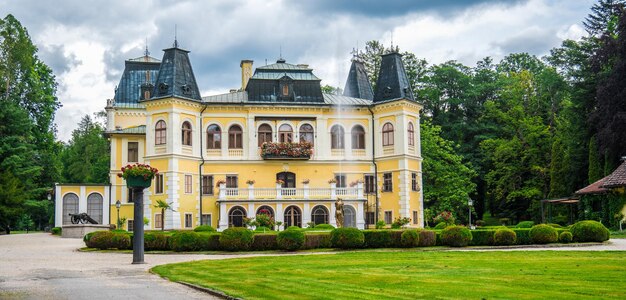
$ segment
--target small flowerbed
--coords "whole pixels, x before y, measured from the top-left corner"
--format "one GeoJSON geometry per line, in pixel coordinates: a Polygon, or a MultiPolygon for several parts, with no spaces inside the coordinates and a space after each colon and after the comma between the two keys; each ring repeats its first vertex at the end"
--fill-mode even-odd
{"type": "Polygon", "coordinates": [[[265,159],[278,159],[282,158],[305,159],[309,159],[312,154],[312,147],[311,143],[306,142],[294,143],[288,143],[271,142],[262,144],[261,149],[261,156],[265,159]]]}

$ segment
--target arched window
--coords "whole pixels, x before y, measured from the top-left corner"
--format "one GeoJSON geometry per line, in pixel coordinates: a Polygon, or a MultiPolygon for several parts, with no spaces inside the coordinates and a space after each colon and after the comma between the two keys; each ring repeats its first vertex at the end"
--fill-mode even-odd
{"type": "Polygon", "coordinates": [[[236,207],[231,208],[228,215],[229,221],[229,227],[244,227],[244,219],[246,216],[246,211],[243,207],[239,206],[234,206],[236,207]]]}
{"type": "Polygon", "coordinates": [[[309,124],[302,124],[300,128],[299,136],[300,138],[300,142],[307,142],[311,144],[312,146],[314,143],[314,132],[313,128],[314,127],[309,124]]]}
{"type": "Polygon", "coordinates": [[[185,145],[191,146],[192,144],[192,130],[191,123],[187,121],[184,121],[182,125],[182,144],[185,145]]]}
{"type": "Polygon", "coordinates": [[[363,127],[359,125],[357,125],[352,128],[351,134],[352,142],[352,149],[365,149],[365,133],[363,127]]]}
{"type": "Polygon", "coordinates": [[[385,123],[383,126],[383,132],[382,130],[383,138],[383,146],[390,146],[394,145],[394,128],[392,124],[390,123],[385,123]]]}
{"type": "Polygon", "coordinates": [[[267,215],[271,218],[275,217],[274,216],[274,211],[272,208],[272,207],[265,205],[258,207],[256,214],[258,215],[263,214],[267,215]]]}
{"type": "Polygon", "coordinates": [[[221,147],[221,131],[220,127],[214,124],[210,125],[207,129],[207,149],[220,149],[221,147]]]}
{"type": "Polygon", "coordinates": [[[156,123],[155,130],[155,145],[162,145],[166,144],[166,125],[165,121],[161,120],[160,120],[156,123]]]}
{"type": "Polygon", "coordinates": [[[77,214],[78,212],[78,206],[79,198],[76,194],[72,193],[67,193],[69,194],[64,195],[62,200],[63,202],[63,224],[71,224],[71,218],[68,214],[77,214]]]}
{"type": "Polygon", "coordinates": [[[276,174],[276,180],[282,180],[284,183],[282,185],[283,188],[295,188],[296,177],[295,173],[289,172],[281,172],[276,174]]]}
{"type": "Polygon", "coordinates": [[[242,139],[242,130],[240,126],[238,125],[232,125],[229,129],[228,133],[229,135],[229,149],[241,149],[243,148],[242,139]]]}
{"type": "Polygon", "coordinates": [[[261,147],[263,143],[268,143],[272,142],[272,129],[270,125],[266,124],[261,124],[263,125],[259,126],[258,133],[258,146],[261,147]]]}
{"type": "Polygon", "coordinates": [[[355,210],[352,206],[348,205],[344,205],[344,227],[356,227],[356,212],[355,210]]]}
{"type": "Polygon", "coordinates": [[[408,145],[410,146],[414,146],[415,144],[415,135],[414,126],[412,122],[409,122],[408,125],[408,145]]]}
{"type": "Polygon", "coordinates": [[[331,148],[334,149],[344,149],[344,128],[339,125],[334,125],[331,129],[331,148]]]}
{"type": "Polygon", "coordinates": [[[328,211],[326,207],[322,205],[317,205],[319,206],[315,206],[312,210],[311,217],[312,222],[316,225],[321,224],[328,224],[329,215],[328,211]]]}
{"type": "Polygon", "coordinates": [[[296,206],[290,206],[285,209],[284,218],[284,224],[285,228],[292,226],[302,227],[302,216],[300,208],[296,206]]]}
{"type": "Polygon", "coordinates": [[[99,223],[97,224],[102,224],[102,220],[103,216],[102,217],[103,209],[103,196],[97,193],[91,193],[87,198],[87,214],[93,219],[99,223]]]}
{"type": "Polygon", "coordinates": [[[291,126],[287,124],[284,124],[279,127],[279,141],[282,143],[291,143],[293,140],[293,130],[291,126]]]}

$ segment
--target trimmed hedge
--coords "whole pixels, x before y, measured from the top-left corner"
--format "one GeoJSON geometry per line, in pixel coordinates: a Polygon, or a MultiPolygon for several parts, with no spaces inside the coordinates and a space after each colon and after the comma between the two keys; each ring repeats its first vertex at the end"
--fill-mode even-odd
{"type": "Polygon", "coordinates": [[[426,247],[435,246],[436,244],[436,234],[434,231],[428,230],[421,230],[420,233],[419,242],[419,246],[422,247],[426,247]]]}
{"type": "Polygon", "coordinates": [[[410,230],[405,230],[401,235],[401,243],[403,247],[410,248],[417,247],[419,244],[420,232],[419,234],[418,230],[412,229],[408,229],[410,230]]]}
{"type": "Polygon", "coordinates": [[[309,249],[328,248],[332,248],[331,235],[330,233],[316,233],[314,234],[305,234],[305,241],[303,247],[302,245],[302,249],[309,249]]]}
{"type": "Polygon", "coordinates": [[[517,242],[515,242],[519,245],[527,245],[532,244],[532,241],[530,237],[530,228],[515,228],[517,229],[512,229],[516,234],[516,238],[517,242]]]}
{"type": "Polygon", "coordinates": [[[478,230],[473,230],[471,231],[472,237],[472,241],[471,239],[470,245],[475,246],[489,246],[494,245],[494,235],[495,231],[494,230],[486,229],[484,230],[480,229],[478,230]]]}
{"type": "Polygon", "coordinates": [[[331,242],[334,248],[347,249],[359,248],[363,246],[364,242],[364,235],[362,231],[356,228],[335,228],[331,233],[331,242]]]}
{"type": "MultiPolygon", "coordinates": [[[[251,250],[258,251],[276,250],[279,249],[277,242],[277,235],[273,234],[257,233],[254,237],[253,241],[250,247],[251,250]]],[[[218,243],[219,245],[219,240],[218,243]]]]}
{"type": "Polygon", "coordinates": [[[254,238],[254,234],[252,231],[242,227],[235,227],[233,228],[229,228],[223,231],[219,239],[220,245],[223,250],[232,251],[242,251],[249,250],[254,238]]]}
{"type": "Polygon", "coordinates": [[[402,246],[401,237],[403,231],[399,230],[389,230],[389,233],[391,238],[391,242],[389,245],[389,247],[396,248],[400,248],[404,246],[402,246]]]}
{"type": "Polygon", "coordinates": [[[573,237],[572,233],[568,231],[563,231],[565,232],[561,232],[559,236],[559,242],[564,243],[568,243],[572,242],[573,238],[573,237]]]}
{"type": "Polygon", "coordinates": [[[54,235],[61,235],[62,233],[62,228],[60,227],[53,227],[51,230],[51,234],[54,235]]]}
{"type": "Polygon", "coordinates": [[[121,250],[130,249],[131,247],[130,238],[127,234],[108,231],[97,231],[90,235],[87,235],[83,238],[88,248],[95,248],[103,250],[114,248],[121,250]]]}
{"type": "Polygon", "coordinates": [[[516,242],[516,234],[513,230],[506,228],[501,228],[496,230],[493,237],[495,246],[496,245],[514,245],[516,242]]]}
{"type": "Polygon", "coordinates": [[[472,234],[469,229],[463,226],[449,226],[442,231],[441,238],[442,244],[453,247],[464,247],[468,245],[472,240],[472,234]]]}
{"type": "Polygon", "coordinates": [[[194,228],[195,233],[196,232],[216,232],[216,231],[212,226],[208,225],[201,225],[194,228]]]}
{"type": "Polygon", "coordinates": [[[202,242],[201,249],[201,250],[210,251],[216,251],[221,249],[219,240],[221,235],[220,233],[208,232],[202,232],[198,233],[202,242]]]}
{"type": "Polygon", "coordinates": [[[558,235],[557,230],[553,227],[549,225],[545,224],[540,224],[532,227],[530,231],[530,237],[532,242],[536,244],[543,244],[554,243],[558,241],[558,235]]]}
{"type": "Polygon", "coordinates": [[[187,251],[196,251],[201,249],[201,245],[200,236],[198,233],[191,231],[180,231],[182,232],[177,232],[172,235],[170,239],[170,246],[171,250],[178,252],[187,251]]]}
{"type": "Polygon", "coordinates": [[[150,232],[146,232],[144,236],[144,247],[146,251],[155,250],[160,250],[164,251],[166,250],[170,250],[169,242],[170,236],[160,233],[150,232]]]}
{"type": "Polygon", "coordinates": [[[331,230],[335,229],[335,227],[329,224],[318,224],[317,226],[316,224],[314,228],[316,229],[331,230]]]}
{"type": "Polygon", "coordinates": [[[278,233],[276,240],[279,248],[283,250],[290,251],[294,251],[299,249],[303,246],[305,239],[305,235],[303,231],[294,229],[289,229],[278,233]]]}
{"type": "Polygon", "coordinates": [[[610,238],[610,234],[607,228],[602,224],[596,221],[588,220],[580,221],[574,224],[570,229],[573,236],[573,240],[577,242],[604,242],[610,238]]]}
{"type": "Polygon", "coordinates": [[[520,221],[516,226],[516,228],[531,228],[536,224],[532,221],[520,221]]]}
{"type": "Polygon", "coordinates": [[[363,230],[364,238],[364,248],[386,248],[391,246],[392,240],[391,236],[390,231],[386,230],[363,230]]]}

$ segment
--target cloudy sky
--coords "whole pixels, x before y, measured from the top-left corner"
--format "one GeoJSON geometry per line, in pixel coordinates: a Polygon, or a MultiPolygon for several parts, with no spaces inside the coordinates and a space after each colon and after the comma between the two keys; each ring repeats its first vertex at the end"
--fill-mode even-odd
{"type": "Polygon", "coordinates": [[[404,51],[410,51],[432,63],[456,60],[471,66],[483,57],[490,56],[497,60],[510,53],[525,52],[541,56],[566,39],[577,39],[585,34],[581,23],[595,1],[591,0],[455,0],[380,1],[376,0],[351,1],[343,0],[297,1],[266,0],[258,1],[229,0],[217,1],[183,1],[169,0],[139,1],[117,0],[101,1],[67,0],[51,1],[5,0],[0,3],[0,15],[11,13],[28,29],[32,39],[39,48],[39,55],[55,72],[59,86],[58,96],[63,106],[57,113],[58,139],[67,141],[81,116],[103,110],[107,98],[112,98],[126,59],[142,56],[147,39],[151,55],[160,59],[163,49],[172,46],[176,25],[179,45],[188,50],[202,95],[221,93],[240,86],[240,59],[253,59],[256,66],[274,62],[281,54],[289,63],[308,63],[325,84],[343,87],[349,66],[352,49],[370,40],[379,40],[389,47],[391,40],[404,51]]]}

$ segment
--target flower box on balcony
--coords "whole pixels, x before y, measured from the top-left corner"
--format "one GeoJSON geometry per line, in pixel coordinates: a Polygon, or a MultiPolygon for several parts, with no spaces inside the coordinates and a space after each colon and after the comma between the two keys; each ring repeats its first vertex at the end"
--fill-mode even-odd
{"type": "Polygon", "coordinates": [[[307,160],[311,158],[312,152],[312,145],[306,142],[296,143],[276,143],[272,142],[270,143],[264,143],[261,147],[261,155],[263,159],[270,160],[307,160]]]}

